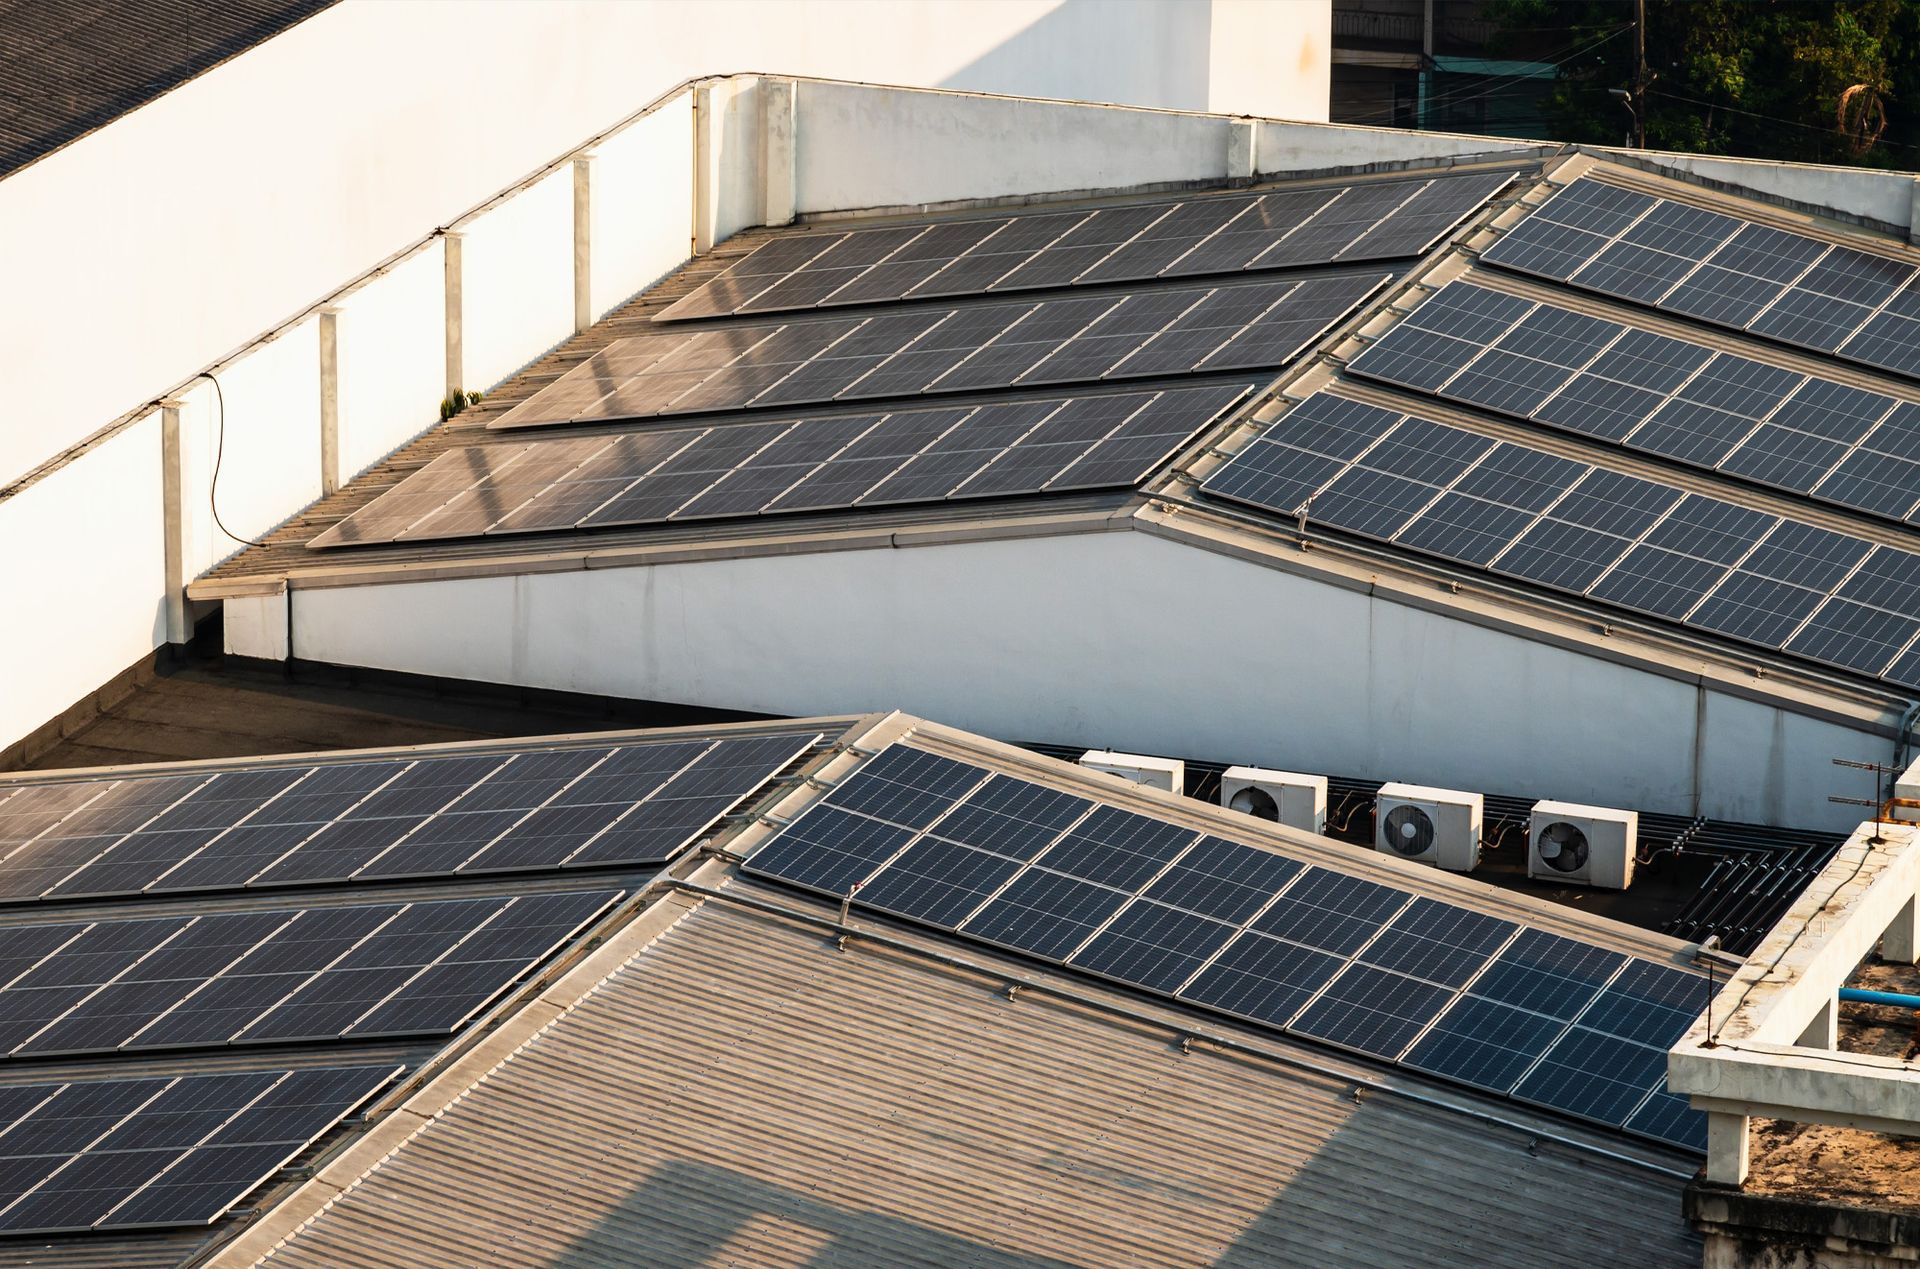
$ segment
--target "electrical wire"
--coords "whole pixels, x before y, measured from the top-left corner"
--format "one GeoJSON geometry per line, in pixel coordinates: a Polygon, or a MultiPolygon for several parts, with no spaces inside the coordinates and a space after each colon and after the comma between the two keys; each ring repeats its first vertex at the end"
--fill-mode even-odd
{"type": "MultiPolygon", "coordinates": [[[[1720,1022],[1722,1027],[1743,1007],[1752,990],[1763,981],[1767,980],[1807,931],[1809,923],[1803,922],[1782,947],[1764,971],[1748,980],[1738,998],[1720,1022]]],[[[1869,850],[1863,850],[1852,871],[1833,890],[1833,895],[1856,879],[1873,852],[1869,850]]],[[[1707,1039],[1709,1046],[1734,1048],[1738,1052],[1738,1046],[1721,1044],[1717,1039],[1717,1031],[1710,1028],[1707,1039]]]]}
{"type": "Polygon", "coordinates": [[[217,491],[223,463],[224,449],[225,415],[224,392],[219,382],[212,372],[203,372],[195,378],[204,378],[213,384],[218,402],[218,424],[215,461],[209,493],[209,505],[214,522],[221,532],[235,542],[252,546],[264,546],[264,542],[240,536],[228,529],[221,518],[217,505],[217,491]]]}
{"type": "MultiPolygon", "coordinates": [[[[1530,72],[1501,78],[1490,84],[1467,85],[1428,98],[1424,104],[1427,109],[1443,104],[1458,104],[1494,94],[1527,79],[1538,78],[1536,74],[1530,72]]],[[[1542,62],[1557,69],[1631,29],[1628,23],[1583,45],[1569,46],[1556,51],[1542,62]]],[[[1396,107],[1370,114],[1338,121],[1345,124],[1366,125],[1397,114],[1396,107]]]]}
{"type": "MultiPolygon", "coordinates": [[[[1649,88],[1645,91],[1651,95],[1728,112],[1763,121],[1802,129],[1837,138],[1838,134],[1829,128],[1778,117],[1770,116],[1728,105],[1656,89],[1649,88]]],[[[1875,142],[1875,146],[1883,145],[1895,148],[1920,152],[1920,145],[1897,141],[1882,139],[1875,142]]]]}

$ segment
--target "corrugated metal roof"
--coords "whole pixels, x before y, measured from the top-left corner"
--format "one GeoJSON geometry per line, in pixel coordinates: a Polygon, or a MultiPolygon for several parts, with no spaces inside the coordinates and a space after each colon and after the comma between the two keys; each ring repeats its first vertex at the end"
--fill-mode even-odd
{"type": "Polygon", "coordinates": [[[75,3],[70,0],[29,0],[5,6],[0,18],[0,177],[107,123],[331,5],[335,0],[121,0],[110,3],[75,3]]]}
{"type": "Polygon", "coordinates": [[[997,981],[856,941],[841,952],[815,928],[710,900],[667,927],[556,1019],[450,1097],[391,1151],[382,1150],[265,1257],[274,1265],[769,1264],[1282,1264],[1673,1265],[1698,1262],[1699,1246],[1680,1218],[1680,1181],[1385,1093],[1356,1098],[1349,1080],[1172,1044],[1166,1032],[1043,996],[1007,1000],[997,981]]]}

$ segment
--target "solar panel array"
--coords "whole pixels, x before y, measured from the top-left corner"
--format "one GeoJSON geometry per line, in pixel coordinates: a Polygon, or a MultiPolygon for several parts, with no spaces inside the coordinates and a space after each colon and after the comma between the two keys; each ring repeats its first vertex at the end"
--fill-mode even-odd
{"type": "Polygon", "coordinates": [[[1350,363],[1352,373],[1401,385],[1887,517],[1920,525],[1920,405],[1571,311],[1456,281],[1440,289],[1350,363]]]}
{"type": "Polygon", "coordinates": [[[17,1058],[199,1046],[442,1034],[456,1029],[508,985],[608,908],[621,892],[597,890],[526,896],[328,907],[0,927],[0,1055],[17,1058]]]}
{"type": "Polygon", "coordinates": [[[1386,282],[1387,275],[1371,273],[1304,280],[1158,288],[1128,293],[887,311],[868,317],[815,318],[787,323],[743,323],[618,340],[488,425],[505,428],[1099,381],[1277,366],[1292,357],[1386,282]]]}
{"type": "Polygon", "coordinates": [[[1583,178],[1568,184],[1482,255],[1484,261],[1900,373],[1920,377],[1920,271],[1913,264],[1583,178]]]}
{"type": "Polygon", "coordinates": [[[1705,1119],[1664,1089],[1665,1051],[1684,1033],[1706,1001],[1706,976],[1628,956],[1396,888],[1291,859],[917,749],[894,744],[858,768],[748,859],[745,870],[1173,998],[1696,1151],[1704,1149],[1705,1119]]]}
{"type": "Polygon", "coordinates": [[[308,543],[314,547],[560,530],[1133,486],[1252,387],[1238,383],[1119,394],[1038,397],[993,404],[539,441],[450,451],[308,543]]]}
{"type": "Polygon", "coordinates": [[[1419,255],[1513,179],[1502,172],[1103,208],[782,236],[763,245],[657,316],[664,321],[983,293],[1240,272],[1419,255]]]}
{"type": "Polygon", "coordinates": [[[1294,407],[1201,484],[1202,492],[1293,517],[1305,509],[1308,520],[1893,682],[1920,687],[1920,555],[1367,404],[1320,392],[1294,407]]]}
{"type": "Polygon", "coordinates": [[[666,861],[818,742],[815,733],[736,737],[697,736],[635,744],[264,768],[61,783],[0,785],[0,902],[203,890],[666,861]]]}
{"type": "Polygon", "coordinates": [[[210,1223],[385,1085],[399,1072],[393,1066],[354,1066],[174,1077],[0,1086],[0,1235],[210,1223]]]}

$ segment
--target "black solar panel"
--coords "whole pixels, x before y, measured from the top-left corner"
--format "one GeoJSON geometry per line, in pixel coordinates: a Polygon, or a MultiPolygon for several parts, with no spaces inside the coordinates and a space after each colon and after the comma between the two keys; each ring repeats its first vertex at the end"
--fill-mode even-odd
{"type": "MultiPolygon", "coordinates": [[[[1441,556],[1912,687],[1916,629],[1912,585],[1875,585],[1873,579],[1920,577],[1920,556],[1667,486],[1322,393],[1294,407],[1202,483],[1203,493],[1330,526],[1441,556]],[[1409,470],[1427,466],[1436,484],[1380,475],[1369,463],[1409,470]],[[1849,578],[1864,570],[1867,580],[1842,595],[1849,578]]],[[[1731,393],[1759,390],[1747,382],[1729,387],[1731,393]]]]}
{"type": "Polygon", "coordinates": [[[211,1223],[399,1073],[392,1066],[353,1066],[208,1075],[9,1086],[0,1099],[0,1233],[11,1235],[211,1223]]]}
{"type": "Polygon", "coordinates": [[[1418,255],[1512,181],[1512,172],[1498,172],[1110,207],[1078,212],[1029,212],[1017,216],[780,237],[764,244],[661,313],[660,322],[896,300],[1258,270],[1418,255]]]}
{"type": "MultiPolygon", "coordinates": [[[[605,359],[579,366],[495,422],[518,427],[1005,388],[1038,374],[1037,383],[1278,366],[1385,283],[1385,275],[1366,273],[1303,281],[1241,281],[1217,287],[1186,285],[1143,292],[1023,300],[825,320],[743,324],[719,330],[683,331],[616,342],[605,359]],[[674,345],[664,356],[651,355],[661,343],[674,345]],[[637,367],[611,374],[613,365],[637,367]]],[[[506,479],[506,466],[527,456],[516,452],[443,466],[431,491],[424,483],[406,509],[409,525],[448,501],[428,494],[447,486],[455,498],[483,477],[506,479]]]]}
{"type": "Polygon", "coordinates": [[[398,1012],[400,1033],[448,1031],[612,904],[620,892],[601,890],[542,897],[302,908],[181,918],[96,922],[49,948],[45,934],[3,933],[0,946],[24,943],[41,956],[0,988],[0,1048],[16,1057],[365,1034],[365,1021],[380,1008],[398,1012]],[[445,963],[463,961],[488,942],[487,930],[503,921],[513,924],[522,905],[539,911],[536,946],[489,959],[489,971],[468,986],[457,1013],[436,1021],[423,1018],[408,1005],[421,974],[445,963]]]}
{"type": "Polygon", "coordinates": [[[1911,297],[1920,272],[1904,261],[1614,187],[1588,177],[1568,184],[1482,255],[1485,261],[1904,374],[1920,373],[1911,297]]]}
{"type": "Polygon", "coordinates": [[[1069,960],[1075,967],[1167,994],[1177,990],[1237,934],[1237,926],[1141,898],[1129,906],[1069,960]]]}
{"type": "Polygon", "coordinates": [[[1473,328],[1485,342],[1436,335],[1433,328],[1451,326],[1457,313],[1511,313],[1512,298],[1464,282],[1446,287],[1352,362],[1354,372],[1601,439],[1875,513],[1907,518],[1916,500],[1904,491],[1828,477],[1898,404],[1892,398],[1593,318],[1542,302],[1497,331],[1484,322],[1473,328]],[[1442,306],[1432,318],[1420,318],[1436,302],[1442,306]]]}
{"type": "Polygon", "coordinates": [[[896,743],[869,760],[747,859],[746,871],[1294,1033],[1506,1095],[1511,1094],[1696,1150],[1702,1116],[1660,1102],[1663,1070],[1610,1072],[1606,1060],[1622,1053],[1636,1061],[1679,1038],[1703,1004],[1706,979],[1424,896],[1209,836],[1160,820],[896,743]],[[1598,1086],[1582,1076],[1595,1070],[1611,1081],[1598,1086]]]}
{"type": "Polygon", "coordinates": [[[1290,1030],[1387,1060],[1396,1060],[1453,996],[1447,989],[1400,974],[1359,963],[1349,963],[1291,1023],[1290,1030]]]}
{"type": "Polygon", "coordinates": [[[215,889],[607,863],[641,864],[667,861],[813,746],[815,734],[744,738],[713,736],[611,746],[230,771],[201,777],[132,777],[81,784],[20,786],[18,828],[25,831],[0,855],[0,901],[215,889]],[[60,818],[27,817],[29,805],[67,805],[81,788],[94,795],[60,818]],[[670,806],[677,816],[651,835],[636,832],[670,806]]]}
{"type": "Polygon", "coordinates": [[[836,416],[643,434],[618,441],[541,440],[530,444],[511,472],[527,475],[526,483],[507,486],[488,480],[456,495],[464,510],[454,517],[437,510],[403,523],[422,503],[412,488],[419,480],[441,497],[447,485],[440,466],[474,471],[450,452],[312,541],[315,547],[643,524],[1132,485],[1143,479],[1174,450],[1240,400],[1251,385],[1245,382],[1147,391],[1042,397],[974,407],[836,416]]]}

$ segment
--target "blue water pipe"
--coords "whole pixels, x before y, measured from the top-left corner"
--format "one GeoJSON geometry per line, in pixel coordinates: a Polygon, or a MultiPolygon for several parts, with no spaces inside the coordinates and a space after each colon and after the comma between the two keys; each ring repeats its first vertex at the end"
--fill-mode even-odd
{"type": "Polygon", "coordinates": [[[1838,1000],[1845,1002],[1853,1002],[1892,1006],[1920,1010],[1920,995],[1903,994],[1853,988],[1841,988],[1838,992],[1838,1000]]]}

